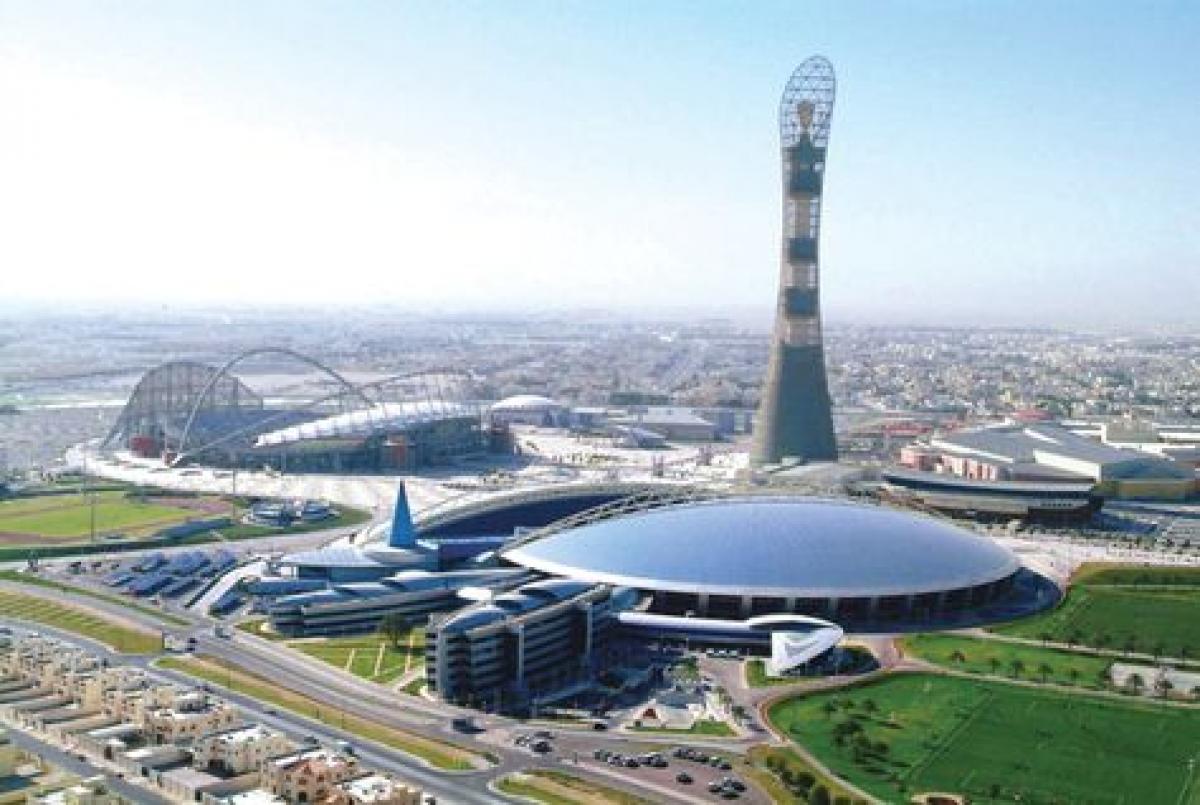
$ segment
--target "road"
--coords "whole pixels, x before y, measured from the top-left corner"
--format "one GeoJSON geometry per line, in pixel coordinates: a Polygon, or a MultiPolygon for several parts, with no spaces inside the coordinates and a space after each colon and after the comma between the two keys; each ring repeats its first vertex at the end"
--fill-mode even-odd
{"type": "Polygon", "coordinates": [[[107,786],[132,802],[170,805],[174,800],[134,785],[86,761],[79,760],[77,756],[44,741],[23,730],[9,726],[7,730],[8,735],[16,746],[46,759],[49,763],[66,771],[84,778],[99,776],[105,776],[107,786]]]}
{"type": "MultiPolygon", "coordinates": [[[[482,740],[455,732],[450,723],[456,714],[479,715],[415,697],[402,696],[383,687],[352,676],[322,662],[241,632],[229,639],[217,638],[199,628],[204,619],[195,618],[196,627],[166,627],[167,631],[197,636],[197,652],[223,659],[248,672],[277,682],[280,686],[329,705],[330,709],[433,739],[446,740],[499,757],[500,763],[474,772],[445,772],[432,769],[423,761],[399,751],[365,741],[361,737],[283,710],[275,710],[252,698],[226,690],[219,693],[242,707],[250,720],[265,722],[298,739],[312,735],[328,743],[344,739],[357,746],[365,763],[421,784],[441,802],[481,803],[506,801],[488,785],[508,773],[531,768],[565,770],[635,795],[645,795],[645,781],[615,777],[607,770],[563,765],[584,749],[589,755],[596,742],[586,747],[577,742],[550,756],[537,756],[501,740],[482,740]]],[[[1,587],[88,607],[130,624],[156,630],[165,628],[149,615],[114,604],[56,590],[4,582],[1,587]]],[[[67,632],[31,623],[29,627],[91,650],[111,663],[139,666],[156,676],[196,685],[193,678],[152,667],[154,656],[118,655],[100,644],[67,632]]],[[[657,801],[696,802],[698,794],[666,790],[655,792],[657,801]]],[[[486,723],[517,723],[502,719],[489,719],[486,723]]]]}

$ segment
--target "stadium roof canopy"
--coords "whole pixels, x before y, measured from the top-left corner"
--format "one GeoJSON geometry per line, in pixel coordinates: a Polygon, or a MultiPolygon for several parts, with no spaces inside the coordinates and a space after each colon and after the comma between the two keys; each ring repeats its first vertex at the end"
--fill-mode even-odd
{"type": "Polygon", "coordinates": [[[701,594],[811,598],[850,598],[923,594],[973,587],[1005,579],[1020,569],[1016,556],[996,543],[939,520],[885,508],[812,498],[748,497],[720,499],[665,506],[554,532],[501,552],[506,560],[538,571],[579,580],[623,585],[645,590],[701,594]]]}
{"type": "Polygon", "coordinates": [[[416,426],[454,418],[475,416],[473,409],[466,404],[436,400],[381,403],[368,408],[335,415],[258,435],[254,447],[259,448],[325,439],[366,437],[383,432],[400,432],[416,426]]]}
{"type": "Polygon", "coordinates": [[[530,394],[520,394],[505,398],[492,405],[492,411],[533,411],[562,409],[562,404],[545,396],[530,394]]]}

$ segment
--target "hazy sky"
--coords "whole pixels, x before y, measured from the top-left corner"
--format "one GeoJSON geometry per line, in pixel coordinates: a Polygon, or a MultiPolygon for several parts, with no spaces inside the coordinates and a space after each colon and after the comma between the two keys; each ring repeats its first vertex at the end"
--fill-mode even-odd
{"type": "Polygon", "coordinates": [[[1156,321],[1200,325],[1200,3],[1058,2],[544,2],[78,2],[0,0],[0,299],[207,302],[368,302],[472,308],[671,305],[771,307],[777,278],[779,215],[777,102],[793,66],[817,51],[833,60],[839,80],[827,176],[822,283],[827,314],[835,319],[941,322],[1104,324],[1156,321]]]}

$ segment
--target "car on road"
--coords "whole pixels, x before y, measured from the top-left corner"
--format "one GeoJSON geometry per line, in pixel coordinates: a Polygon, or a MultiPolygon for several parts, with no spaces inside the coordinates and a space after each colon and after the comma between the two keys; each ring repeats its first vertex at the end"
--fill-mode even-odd
{"type": "Polygon", "coordinates": [[[690,784],[693,782],[693,778],[686,772],[681,772],[676,775],[676,782],[683,784],[690,784]]]}

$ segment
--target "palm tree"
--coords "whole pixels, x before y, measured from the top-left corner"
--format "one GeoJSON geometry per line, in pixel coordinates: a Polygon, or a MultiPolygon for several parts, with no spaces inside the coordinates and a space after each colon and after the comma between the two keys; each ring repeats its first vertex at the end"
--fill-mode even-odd
{"type": "Polygon", "coordinates": [[[1135,694],[1139,694],[1145,688],[1145,680],[1139,673],[1132,673],[1126,680],[1126,686],[1135,694]]]}
{"type": "Polygon", "coordinates": [[[1151,652],[1152,656],[1156,659],[1160,658],[1165,651],[1165,646],[1162,640],[1158,640],[1152,645],[1151,652]]]}
{"type": "Polygon", "coordinates": [[[993,656],[988,658],[988,662],[991,669],[993,675],[997,673],[1002,663],[998,658],[993,656]]]}
{"type": "Polygon", "coordinates": [[[1073,685],[1077,684],[1080,673],[1078,669],[1073,666],[1070,666],[1067,672],[1072,684],[1073,685]]]}
{"type": "Polygon", "coordinates": [[[1046,683],[1048,677],[1053,671],[1052,667],[1047,662],[1041,662],[1038,667],[1038,673],[1041,678],[1042,684],[1046,683]]]}
{"type": "Polygon", "coordinates": [[[1019,677],[1025,669],[1025,664],[1023,660],[1019,658],[1014,658],[1010,663],[1010,667],[1013,677],[1019,677]]]}
{"type": "Polygon", "coordinates": [[[965,663],[966,659],[965,654],[960,650],[956,650],[951,653],[949,658],[952,662],[960,665],[965,663]]]}
{"type": "Polygon", "coordinates": [[[831,700],[827,700],[822,706],[822,709],[827,719],[831,718],[838,708],[836,704],[831,700]]]}
{"type": "Polygon", "coordinates": [[[1162,677],[1155,681],[1155,688],[1161,698],[1165,699],[1168,698],[1174,687],[1173,683],[1165,677],[1162,677]]]}

